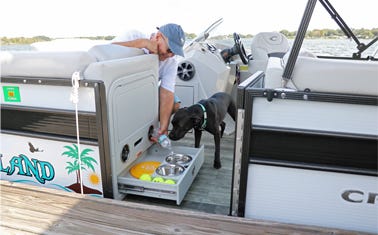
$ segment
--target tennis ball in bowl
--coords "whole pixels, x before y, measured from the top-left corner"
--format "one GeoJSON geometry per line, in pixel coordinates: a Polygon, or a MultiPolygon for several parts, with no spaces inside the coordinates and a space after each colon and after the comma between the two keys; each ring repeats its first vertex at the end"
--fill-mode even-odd
{"type": "Polygon", "coordinates": [[[175,184],[175,181],[171,179],[167,179],[166,181],[165,179],[165,183],[168,184],[175,184]]]}
{"type": "Polygon", "coordinates": [[[147,181],[151,181],[152,179],[152,177],[148,174],[142,174],[139,178],[140,180],[147,181]]]}
{"type": "Polygon", "coordinates": [[[164,181],[165,180],[161,177],[157,177],[153,178],[152,182],[154,182],[163,183],[164,181]]]}

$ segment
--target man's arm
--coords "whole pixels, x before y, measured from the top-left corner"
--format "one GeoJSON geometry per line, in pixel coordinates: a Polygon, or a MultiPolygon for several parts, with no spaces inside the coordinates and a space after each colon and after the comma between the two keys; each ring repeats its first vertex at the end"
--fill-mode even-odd
{"type": "Polygon", "coordinates": [[[146,48],[149,52],[153,54],[157,52],[157,45],[154,44],[151,40],[142,38],[141,39],[137,39],[129,41],[119,42],[114,42],[111,44],[115,44],[128,47],[140,48],[146,48]]]}
{"type": "Polygon", "coordinates": [[[160,134],[168,134],[168,128],[172,111],[174,100],[174,94],[170,91],[160,87],[159,111],[160,119],[160,131],[159,129],[160,134]]]}

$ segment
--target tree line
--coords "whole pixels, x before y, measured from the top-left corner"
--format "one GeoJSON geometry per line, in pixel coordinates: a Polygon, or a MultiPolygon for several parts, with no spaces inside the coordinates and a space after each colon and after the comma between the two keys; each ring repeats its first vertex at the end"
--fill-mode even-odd
{"type": "MultiPolygon", "coordinates": [[[[1,37],[1,44],[5,45],[12,44],[31,44],[37,42],[50,41],[56,39],[45,36],[36,36],[34,37],[17,37],[11,38],[5,37],[1,37]]],[[[345,36],[345,35],[341,29],[316,29],[312,30],[308,30],[306,34],[306,38],[341,38],[345,36]]],[[[355,35],[359,38],[364,39],[369,39],[373,38],[378,37],[378,28],[368,29],[360,28],[362,29],[351,29],[355,35]]],[[[90,37],[74,37],[76,38],[98,40],[111,40],[116,36],[94,36],[90,37]]],[[[295,31],[281,30],[280,33],[284,34],[288,38],[294,38],[297,32],[295,31]]],[[[211,38],[216,39],[232,38],[234,36],[231,34],[225,35],[213,37],[211,38]]],[[[186,37],[189,39],[194,39],[197,35],[193,33],[186,33],[186,37]]],[[[245,38],[250,38],[254,36],[251,34],[245,34],[247,35],[240,34],[240,37],[245,38]]]]}
{"type": "MultiPolygon", "coordinates": [[[[315,29],[306,32],[306,37],[309,38],[340,38],[345,37],[345,35],[341,29],[315,29]]],[[[351,29],[357,38],[365,39],[369,39],[373,38],[378,37],[378,28],[368,29],[360,28],[362,29],[351,29]]],[[[294,38],[297,32],[296,31],[290,32],[287,30],[281,30],[280,32],[289,38],[294,38]]]]}
{"type": "MultiPolygon", "coordinates": [[[[321,38],[330,39],[341,38],[345,37],[345,35],[341,29],[316,29],[312,30],[308,30],[306,33],[306,38],[321,38]]],[[[377,37],[378,37],[378,28],[368,29],[360,28],[362,29],[351,29],[357,38],[364,39],[371,39],[377,37]]],[[[296,37],[297,31],[280,30],[282,31],[278,31],[287,37],[291,39],[296,37]]],[[[227,35],[212,37],[216,39],[232,38],[234,36],[231,34],[227,35]]],[[[241,39],[242,38],[250,38],[254,36],[250,34],[245,35],[241,34],[240,34],[241,39]]]]}
{"type": "MultiPolygon", "coordinates": [[[[14,44],[31,44],[36,42],[40,42],[49,41],[56,39],[57,38],[52,38],[45,36],[37,36],[33,37],[15,37],[11,38],[5,37],[1,37],[1,44],[5,45],[14,44]]],[[[111,40],[116,36],[93,36],[91,37],[76,37],[74,38],[82,39],[101,40],[111,40]]]]}

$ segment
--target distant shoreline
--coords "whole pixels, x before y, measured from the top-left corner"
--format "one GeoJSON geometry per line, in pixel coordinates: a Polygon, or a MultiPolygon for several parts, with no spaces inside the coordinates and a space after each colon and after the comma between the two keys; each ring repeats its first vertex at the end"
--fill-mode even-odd
{"type": "MultiPolygon", "coordinates": [[[[24,45],[31,44],[37,42],[50,41],[58,39],[67,39],[62,37],[58,38],[52,38],[45,36],[36,36],[32,37],[14,37],[10,38],[6,37],[1,37],[1,45],[15,45],[13,44],[24,45]]],[[[346,38],[344,34],[341,30],[329,29],[314,29],[316,30],[311,30],[306,33],[306,39],[342,39],[346,38]]],[[[352,29],[357,38],[362,39],[372,39],[378,36],[378,28],[369,29],[365,29],[352,29]]],[[[111,40],[116,36],[107,35],[109,36],[93,36],[85,37],[87,36],[75,37],[66,37],[72,39],[79,39],[102,40],[111,40]]],[[[285,35],[289,39],[295,39],[296,31],[281,30],[279,32],[285,35]]],[[[210,38],[214,39],[226,39],[233,38],[232,34],[227,35],[223,35],[212,37],[210,38]]],[[[194,39],[197,35],[193,33],[186,33],[186,38],[189,40],[194,39]]],[[[251,38],[255,35],[249,34],[245,35],[241,34],[240,35],[241,38],[251,38]]]]}
{"type": "MultiPolygon", "coordinates": [[[[303,43],[302,48],[317,55],[330,56],[339,56],[350,57],[354,53],[358,51],[356,43],[350,39],[306,39],[303,43]]],[[[36,43],[43,48],[39,47],[40,50],[66,50],[67,44],[71,48],[79,48],[84,51],[94,45],[107,43],[107,41],[101,40],[91,40],[85,39],[85,42],[80,41],[83,39],[76,39],[79,41],[68,39],[65,43],[65,39],[57,39],[56,41],[36,43]]],[[[0,51],[34,51],[39,49],[35,44],[14,44],[10,45],[0,45],[0,51]]],[[[215,46],[218,42],[227,47],[227,46],[231,47],[234,43],[233,37],[219,40],[215,39],[209,40],[209,43],[214,43],[215,46]]],[[[378,43],[376,43],[363,52],[363,57],[372,56],[376,57],[376,51],[378,47],[378,43]]],[[[252,53],[250,50],[250,46],[252,42],[253,38],[241,38],[242,41],[248,54],[252,53]]],[[[361,39],[359,41],[367,45],[372,39],[361,39]]],[[[290,45],[293,43],[294,39],[288,39],[290,45]]],[[[189,38],[188,41],[192,41],[189,38]]]]}
{"type": "MultiPolygon", "coordinates": [[[[29,46],[33,44],[34,43],[43,42],[47,42],[56,40],[73,39],[87,39],[89,38],[79,37],[75,38],[69,37],[67,38],[52,38],[51,40],[31,41],[26,40],[21,42],[22,41],[19,41],[11,43],[6,43],[0,42],[0,47],[3,46],[29,46]]],[[[307,37],[304,39],[309,40],[338,40],[349,39],[346,37],[307,37]]],[[[232,41],[233,39],[232,37],[222,36],[218,36],[216,37],[212,37],[208,38],[211,40],[215,40],[215,41],[219,40],[223,41],[224,40],[228,40],[232,41]]],[[[252,37],[241,37],[242,40],[248,40],[254,38],[252,37]]],[[[360,40],[370,40],[374,38],[372,38],[357,38],[360,40]]],[[[111,40],[91,39],[88,40],[98,40],[111,42],[111,40]]],[[[295,37],[288,37],[288,40],[294,40],[295,37]]],[[[192,40],[192,38],[187,38],[188,42],[192,40]]]]}

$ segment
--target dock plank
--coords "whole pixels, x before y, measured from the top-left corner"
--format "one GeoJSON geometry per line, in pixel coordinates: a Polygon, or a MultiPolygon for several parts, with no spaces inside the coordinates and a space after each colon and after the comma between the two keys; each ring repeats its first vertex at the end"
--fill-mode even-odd
{"type": "Polygon", "coordinates": [[[177,209],[124,201],[103,198],[99,198],[29,185],[4,181],[0,181],[1,222],[0,229],[1,234],[361,234],[354,232],[308,226],[300,226],[247,219],[243,218],[177,209]]]}

